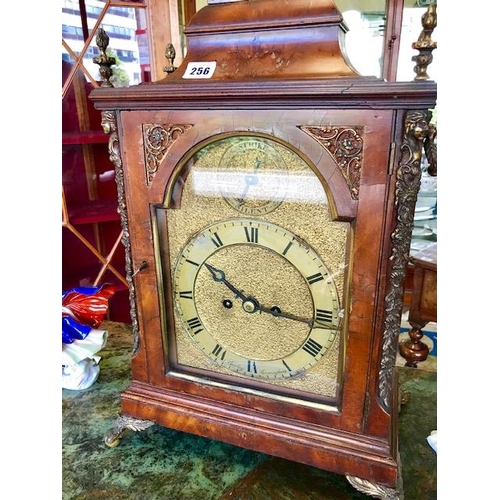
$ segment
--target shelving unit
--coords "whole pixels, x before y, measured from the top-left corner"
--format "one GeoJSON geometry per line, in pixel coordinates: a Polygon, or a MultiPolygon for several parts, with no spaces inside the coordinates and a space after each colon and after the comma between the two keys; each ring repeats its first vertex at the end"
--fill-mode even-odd
{"type": "Polygon", "coordinates": [[[121,243],[122,233],[120,219],[117,209],[117,190],[114,178],[114,167],[109,159],[108,146],[108,137],[102,130],[100,123],[100,113],[96,112],[87,97],[94,85],[86,81],[84,74],[80,70],[75,73],[71,64],[63,62],[63,80],[73,73],[71,84],[63,98],[62,143],[62,249],[63,258],[62,289],[66,290],[77,286],[98,286],[104,283],[113,283],[117,289],[109,304],[109,318],[118,321],[130,322],[128,295],[128,286],[125,276],[125,259],[123,247],[121,243]]]}
{"type": "MultiPolygon", "coordinates": [[[[114,178],[114,167],[109,158],[108,137],[102,130],[100,114],[88,99],[89,92],[102,84],[93,75],[97,74],[98,66],[93,71],[85,65],[85,60],[98,52],[96,45],[96,35],[100,27],[119,25],[121,19],[131,19],[126,10],[135,10],[136,32],[145,38],[142,48],[147,54],[150,75],[140,74],[143,81],[155,80],[164,77],[165,48],[169,42],[174,43],[178,55],[182,53],[177,2],[166,2],[162,0],[70,0],[63,3],[62,139],[62,290],[80,286],[96,286],[106,282],[116,284],[117,292],[109,301],[108,319],[130,323],[130,306],[128,294],[128,284],[125,278],[125,252],[121,240],[122,234],[120,218],[117,209],[118,201],[116,184],[114,178]],[[154,37],[156,44],[152,48],[150,40],[154,37]]],[[[111,40],[110,49],[130,49],[118,28],[111,40]]]]}

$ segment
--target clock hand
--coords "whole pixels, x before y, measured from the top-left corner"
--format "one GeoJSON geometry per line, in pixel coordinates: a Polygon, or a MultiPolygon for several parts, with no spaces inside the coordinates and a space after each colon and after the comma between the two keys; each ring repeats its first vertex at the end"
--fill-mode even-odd
{"type": "Polygon", "coordinates": [[[250,186],[258,183],[258,178],[256,175],[257,171],[264,162],[256,158],[255,162],[255,166],[253,172],[249,175],[245,175],[244,180],[245,178],[245,187],[243,192],[238,199],[238,207],[241,206],[248,192],[250,186]]]}
{"type": "Polygon", "coordinates": [[[249,313],[253,313],[257,311],[269,314],[275,317],[279,317],[304,323],[311,327],[327,329],[333,329],[333,326],[327,326],[316,320],[312,319],[307,319],[288,313],[284,313],[277,307],[268,308],[260,305],[259,301],[253,297],[244,295],[242,291],[239,290],[226,279],[225,274],[222,270],[205,262],[205,266],[211,274],[214,281],[224,284],[228,288],[239,298],[242,300],[242,307],[245,312],[249,313]]]}
{"type": "Polygon", "coordinates": [[[259,305],[259,310],[266,313],[270,314],[275,317],[279,317],[283,318],[297,321],[302,322],[312,327],[313,320],[302,318],[292,314],[287,313],[283,313],[279,308],[275,307],[271,308],[267,308],[259,305]]]}
{"type": "Polygon", "coordinates": [[[226,279],[225,274],[222,270],[215,267],[205,262],[205,266],[211,274],[214,281],[222,283],[234,293],[236,297],[240,298],[244,302],[247,298],[242,292],[235,287],[226,279]]]}
{"type": "Polygon", "coordinates": [[[276,317],[281,317],[283,318],[297,321],[302,322],[308,325],[312,328],[319,328],[332,330],[338,328],[335,328],[331,325],[314,319],[307,319],[288,313],[283,313],[280,309],[276,307],[268,308],[258,305],[258,310],[272,315],[276,317]]]}

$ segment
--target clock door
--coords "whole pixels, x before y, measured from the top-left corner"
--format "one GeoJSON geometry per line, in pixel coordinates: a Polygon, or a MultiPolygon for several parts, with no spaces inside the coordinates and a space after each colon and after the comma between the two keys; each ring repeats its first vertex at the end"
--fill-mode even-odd
{"type": "Polygon", "coordinates": [[[320,401],[335,406],[342,373],[342,356],[345,333],[344,285],[348,277],[350,246],[350,223],[339,220],[320,180],[306,160],[288,144],[269,134],[229,132],[211,136],[191,150],[195,152],[173,172],[172,180],[176,186],[165,191],[176,195],[156,211],[164,290],[172,300],[174,316],[173,332],[167,332],[164,355],[174,369],[223,383],[237,391],[248,390],[270,399],[276,397],[320,401]]]}

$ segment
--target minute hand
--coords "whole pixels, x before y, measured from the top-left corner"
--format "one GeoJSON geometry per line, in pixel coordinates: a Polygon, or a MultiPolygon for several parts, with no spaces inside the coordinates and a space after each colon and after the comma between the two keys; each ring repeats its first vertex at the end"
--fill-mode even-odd
{"type": "Polygon", "coordinates": [[[310,328],[315,328],[330,329],[328,330],[335,329],[333,325],[329,325],[320,322],[314,319],[308,319],[297,316],[292,314],[286,313],[272,309],[259,305],[258,304],[257,309],[265,313],[271,314],[276,317],[280,317],[300,322],[307,324],[310,328]]]}

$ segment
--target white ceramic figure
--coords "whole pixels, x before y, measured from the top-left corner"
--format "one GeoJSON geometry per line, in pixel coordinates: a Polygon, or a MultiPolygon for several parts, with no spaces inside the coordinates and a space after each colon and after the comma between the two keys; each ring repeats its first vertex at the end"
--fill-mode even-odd
{"type": "Polygon", "coordinates": [[[63,293],[62,316],[62,385],[63,389],[80,390],[88,388],[97,380],[100,369],[98,365],[101,358],[95,355],[106,345],[108,331],[98,328],[108,310],[108,299],[116,292],[113,285],[104,285],[100,287],[82,287],[73,289],[63,293]]]}

